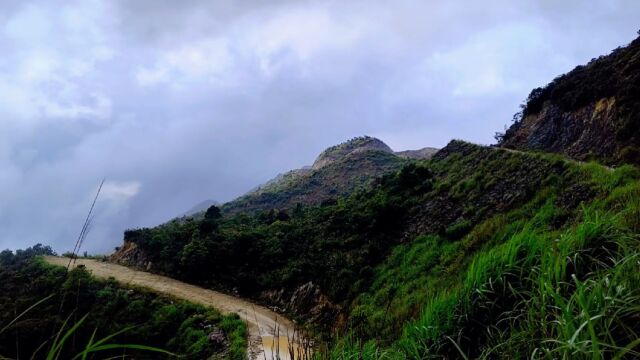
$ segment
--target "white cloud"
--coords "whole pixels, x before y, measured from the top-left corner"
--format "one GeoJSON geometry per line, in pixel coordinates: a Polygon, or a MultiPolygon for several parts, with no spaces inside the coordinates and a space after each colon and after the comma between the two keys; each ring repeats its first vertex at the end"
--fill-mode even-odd
{"type": "Polygon", "coordinates": [[[48,15],[46,10],[39,6],[34,4],[27,4],[7,22],[4,27],[4,35],[17,43],[28,43],[40,45],[46,43],[51,35],[53,25],[48,15]]]}
{"type": "Polygon", "coordinates": [[[141,184],[137,181],[125,181],[121,182],[113,181],[106,181],[101,189],[100,198],[106,200],[118,202],[126,201],[137,195],[140,190],[141,184]]]}
{"type": "Polygon", "coordinates": [[[554,2],[493,0],[478,3],[463,1],[432,2],[412,0],[380,1],[234,1],[27,0],[0,3],[0,194],[0,248],[29,246],[36,241],[50,243],[59,250],[74,241],[100,177],[110,178],[101,197],[88,249],[107,251],[119,244],[124,228],[156,225],[207,197],[226,201],[280,172],[309,163],[321,149],[356,135],[378,134],[398,149],[444,144],[453,137],[486,143],[508,121],[530,89],[548,82],[556,75],[630,40],[637,29],[638,0],[615,0],[615,8],[594,2],[587,6],[554,2]]]}
{"type": "Polygon", "coordinates": [[[347,50],[361,38],[363,30],[359,24],[339,21],[331,16],[327,8],[318,6],[295,8],[285,12],[279,13],[253,26],[246,35],[246,39],[241,39],[247,46],[252,55],[258,57],[261,70],[268,75],[277,70],[281,65],[282,55],[292,54],[296,61],[305,62],[309,61],[320,54],[327,52],[347,50]]]}
{"type": "Polygon", "coordinates": [[[33,128],[40,124],[59,121],[74,120],[88,121],[93,123],[103,121],[111,116],[112,97],[100,90],[101,84],[95,81],[96,70],[113,59],[116,53],[109,43],[108,22],[103,21],[101,17],[108,18],[100,1],[92,0],[80,4],[66,3],[62,4],[50,3],[24,3],[6,23],[0,36],[0,47],[8,48],[0,65],[0,112],[3,116],[0,122],[20,122],[24,127],[33,128]]]}
{"type": "Polygon", "coordinates": [[[38,102],[43,111],[43,115],[50,118],[77,119],[88,119],[94,122],[98,123],[111,117],[112,105],[111,99],[99,93],[93,93],[88,96],[88,101],[84,103],[74,102],[66,104],[61,101],[52,101],[49,97],[44,97],[38,102]]]}
{"type": "MultiPolygon", "coordinates": [[[[432,55],[426,62],[426,71],[444,78],[451,86],[451,96],[481,96],[491,94],[507,93],[520,90],[524,84],[515,79],[519,78],[513,76],[514,64],[518,63],[527,58],[534,59],[547,53],[541,24],[519,23],[504,24],[472,36],[466,43],[447,52],[438,52],[432,55]]],[[[528,69],[516,69],[526,76],[528,69]]]]}
{"type": "Polygon", "coordinates": [[[316,6],[302,6],[282,11],[271,11],[248,16],[230,25],[220,33],[215,33],[198,40],[188,39],[186,45],[182,44],[159,53],[151,65],[138,67],[134,75],[136,82],[142,86],[148,86],[168,84],[175,87],[182,83],[209,82],[216,86],[236,84],[238,79],[246,79],[246,74],[258,73],[267,78],[281,71],[287,71],[288,66],[305,66],[327,54],[347,51],[359,41],[364,34],[364,28],[359,21],[346,22],[335,19],[326,7],[316,6]]]}
{"type": "Polygon", "coordinates": [[[137,83],[142,86],[147,86],[176,81],[197,81],[204,82],[223,77],[233,63],[231,55],[228,48],[227,41],[223,39],[207,39],[163,53],[153,66],[147,67],[141,67],[136,71],[135,76],[137,83]]]}

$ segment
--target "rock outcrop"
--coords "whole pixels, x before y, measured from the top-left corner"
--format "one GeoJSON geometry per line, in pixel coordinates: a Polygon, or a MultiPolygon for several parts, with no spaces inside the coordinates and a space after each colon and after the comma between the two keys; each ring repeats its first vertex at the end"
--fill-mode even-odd
{"type": "Polygon", "coordinates": [[[134,242],[124,241],[123,245],[117,248],[115,252],[109,256],[109,261],[115,263],[148,271],[152,269],[152,263],[144,252],[134,242]]]}
{"type": "Polygon", "coordinates": [[[588,160],[592,158],[603,159],[615,162],[621,149],[616,139],[617,123],[619,111],[616,105],[616,98],[603,98],[574,111],[564,111],[558,106],[550,102],[544,105],[540,112],[524,117],[517,126],[517,130],[501,144],[505,148],[537,150],[560,153],[582,161],[588,160]]]}
{"type": "Polygon", "coordinates": [[[296,288],[292,291],[288,291],[284,289],[264,291],[261,293],[259,298],[261,302],[271,305],[274,309],[280,312],[289,313],[293,314],[309,322],[322,325],[331,328],[340,322],[341,312],[341,308],[330,301],[329,297],[322,293],[321,289],[311,281],[296,288]]]}
{"type": "Polygon", "coordinates": [[[314,162],[312,166],[312,170],[317,170],[322,168],[337,161],[340,161],[353,154],[370,151],[380,151],[386,153],[393,154],[391,148],[379,139],[367,136],[355,138],[343,143],[331,147],[323,151],[314,162]]]}
{"type": "Polygon", "coordinates": [[[611,54],[594,59],[589,64],[577,67],[569,73],[558,77],[545,87],[534,89],[529,96],[521,114],[516,115],[514,124],[499,138],[499,145],[506,148],[560,153],[578,160],[589,160],[594,159],[610,164],[631,163],[640,164],[640,37],[625,47],[614,50],[611,54]]]}

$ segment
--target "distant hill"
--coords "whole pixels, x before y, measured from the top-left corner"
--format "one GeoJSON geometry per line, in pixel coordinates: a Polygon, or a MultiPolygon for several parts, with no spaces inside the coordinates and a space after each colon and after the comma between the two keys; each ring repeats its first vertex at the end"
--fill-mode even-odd
{"type": "Polygon", "coordinates": [[[502,147],[523,150],[538,150],[565,154],[579,160],[597,159],[609,164],[631,163],[640,164],[640,37],[625,47],[617,48],[607,55],[592,59],[587,65],[578,66],[573,70],[556,78],[543,88],[534,89],[529,96],[521,114],[517,114],[514,123],[498,141],[502,147]]]}
{"type": "Polygon", "coordinates": [[[374,137],[365,136],[355,138],[324,150],[316,159],[312,166],[294,170],[279,175],[273,179],[242,196],[221,206],[224,213],[236,213],[242,211],[253,211],[261,209],[282,209],[291,208],[297,205],[318,205],[325,201],[347,195],[355,189],[366,185],[373,179],[379,177],[385,173],[397,170],[409,161],[429,158],[438,150],[433,148],[427,148],[396,153],[384,142],[374,137]]]}
{"type": "Polygon", "coordinates": [[[205,200],[195,205],[190,209],[181,215],[185,217],[190,217],[200,213],[202,213],[206,212],[206,210],[212,206],[221,204],[217,201],[213,200],[205,200]]]}
{"type": "Polygon", "coordinates": [[[415,150],[407,150],[394,153],[401,158],[412,159],[429,159],[439,151],[439,149],[430,147],[426,147],[421,149],[415,150]]]}

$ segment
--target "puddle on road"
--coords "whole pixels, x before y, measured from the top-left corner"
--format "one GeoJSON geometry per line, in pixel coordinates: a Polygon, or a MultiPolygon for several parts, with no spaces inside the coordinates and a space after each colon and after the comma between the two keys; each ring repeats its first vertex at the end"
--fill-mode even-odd
{"type": "MultiPolygon", "coordinates": [[[[262,343],[266,360],[306,360],[311,358],[309,350],[305,351],[303,347],[296,343],[290,345],[289,340],[286,336],[281,336],[277,337],[271,336],[262,336],[262,343]],[[293,354],[293,357],[290,355],[293,354]]],[[[265,359],[259,356],[258,360],[263,360],[265,359]]]]}

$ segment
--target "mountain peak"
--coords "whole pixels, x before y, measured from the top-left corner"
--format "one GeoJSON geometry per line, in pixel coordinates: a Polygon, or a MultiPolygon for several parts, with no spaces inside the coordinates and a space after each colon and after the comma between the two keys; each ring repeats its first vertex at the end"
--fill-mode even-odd
{"type": "Polygon", "coordinates": [[[374,137],[366,136],[356,137],[337,145],[328,148],[319,155],[313,164],[312,169],[316,170],[321,168],[336,161],[344,158],[352,154],[367,151],[381,151],[387,153],[393,153],[392,149],[382,141],[374,137]]]}

